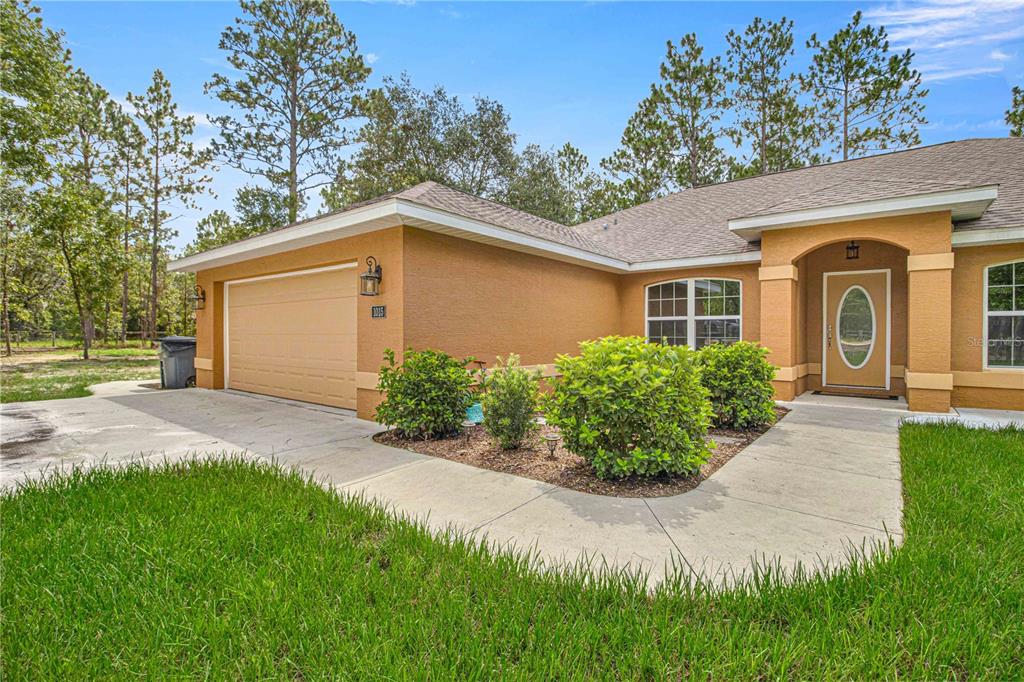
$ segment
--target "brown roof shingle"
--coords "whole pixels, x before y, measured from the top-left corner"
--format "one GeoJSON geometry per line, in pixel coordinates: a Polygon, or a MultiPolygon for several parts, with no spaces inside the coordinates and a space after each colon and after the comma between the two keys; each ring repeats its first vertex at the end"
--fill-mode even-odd
{"type": "Polygon", "coordinates": [[[730,219],[985,185],[999,185],[998,197],[982,218],[954,225],[955,231],[1024,226],[1024,137],[964,140],[794,170],[689,189],[579,225],[570,227],[430,181],[349,206],[332,214],[338,215],[389,199],[400,199],[604,256],[635,263],[651,261],[755,252],[760,247],[732,233],[727,226],[730,219]]]}
{"type": "Polygon", "coordinates": [[[955,225],[956,230],[1024,226],[1024,138],[999,138],[964,140],[772,174],[686,190],[576,226],[578,230],[630,262],[740,253],[757,248],[728,230],[729,219],[984,185],[999,184],[998,197],[982,218],[955,225]]]}

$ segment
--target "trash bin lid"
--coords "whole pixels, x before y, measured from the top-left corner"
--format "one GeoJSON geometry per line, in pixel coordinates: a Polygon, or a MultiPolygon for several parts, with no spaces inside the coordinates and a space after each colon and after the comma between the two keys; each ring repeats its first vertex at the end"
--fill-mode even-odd
{"type": "Polygon", "coordinates": [[[161,350],[169,352],[179,351],[194,347],[196,343],[195,337],[183,336],[170,336],[157,339],[161,345],[161,350]]]}

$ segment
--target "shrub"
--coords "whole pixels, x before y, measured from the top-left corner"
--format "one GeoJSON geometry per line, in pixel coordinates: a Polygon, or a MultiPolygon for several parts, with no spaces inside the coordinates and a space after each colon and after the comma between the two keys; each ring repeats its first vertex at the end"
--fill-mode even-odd
{"type": "Polygon", "coordinates": [[[553,390],[546,402],[548,421],[561,429],[565,446],[571,451],[587,459],[600,478],[619,478],[631,475],[692,474],[709,458],[709,447],[705,439],[711,413],[706,391],[700,382],[696,353],[688,348],[649,343],[641,337],[608,337],[581,343],[579,356],[559,356],[555,365],[562,377],[554,382],[553,390]]]}
{"type": "Polygon", "coordinates": [[[503,361],[499,356],[495,368],[483,380],[482,406],[484,415],[483,426],[491,436],[497,440],[502,449],[517,449],[528,435],[537,428],[533,418],[538,409],[539,397],[538,385],[539,373],[529,371],[519,365],[519,356],[511,354],[503,361]]]}
{"type": "Polygon", "coordinates": [[[394,352],[387,348],[385,355],[386,364],[382,365],[379,375],[378,389],[386,394],[377,408],[376,417],[380,423],[395,428],[402,438],[426,439],[449,436],[458,433],[472,399],[470,389],[472,378],[467,366],[472,359],[458,360],[443,352],[431,350],[415,351],[407,350],[402,365],[396,365],[394,352]]]}
{"type": "Polygon", "coordinates": [[[741,341],[730,345],[714,344],[707,346],[700,351],[702,383],[708,390],[715,422],[718,426],[745,429],[772,423],[775,419],[773,381],[776,369],[766,360],[767,350],[753,343],[741,341]]]}

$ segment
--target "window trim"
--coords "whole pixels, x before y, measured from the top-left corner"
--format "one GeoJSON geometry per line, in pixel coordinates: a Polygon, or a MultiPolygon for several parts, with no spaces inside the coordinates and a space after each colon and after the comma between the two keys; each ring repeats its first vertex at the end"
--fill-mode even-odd
{"type": "Polygon", "coordinates": [[[1024,372],[1024,366],[990,366],[988,357],[989,343],[989,316],[1002,317],[1024,316],[1024,311],[988,311],[989,291],[989,269],[1019,263],[1024,263],[1024,259],[1019,258],[1008,261],[990,264],[985,267],[982,272],[983,282],[981,309],[982,315],[982,335],[983,371],[1008,372],[1024,372]]]}
{"type": "Polygon", "coordinates": [[[687,347],[696,350],[696,320],[736,319],[739,324],[739,340],[744,340],[743,331],[743,307],[744,293],[743,280],[732,277],[694,276],[656,281],[645,285],[643,297],[644,321],[644,337],[648,342],[652,341],[649,335],[649,321],[660,321],[685,320],[687,333],[687,347]],[[739,313],[735,315],[695,315],[696,307],[696,288],[694,284],[697,280],[708,280],[729,281],[738,283],[740,291],[739,296],[739,313]],[[678,282],[687,282],[687,309],[688,313],[685,317],[675,316],[649,316],[649,293],[650,288],[664,284],[678,282]]]}

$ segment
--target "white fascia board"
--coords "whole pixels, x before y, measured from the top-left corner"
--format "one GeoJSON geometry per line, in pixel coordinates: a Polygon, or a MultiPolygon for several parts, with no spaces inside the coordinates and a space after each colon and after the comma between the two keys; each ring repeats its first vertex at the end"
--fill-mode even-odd
{"type": "Polygon", "coordinates": [[[759,250],[732,254],[715,255],[631,263],[629,268],[630,272],[645,272],[663,270],[670,270],[734,264],[759,263],[761,259],[761,253],[759,250]]]}
{"type": "Polygon", "coordinates": [[[393,217],[395,226],[399,224],[395,199],[386,199],[381,202],[340,214],[323,216],[296,225],[229,244],[198,254],[174,260],[168,264],[168,270],[178,272],[194,272],[283,252],[310,245],[334,240],[376,230],[388,226],[380,222],[393,217]]]}
{"type": "Polygon", "coordinates": [[[960,247],[981,246],[1024,242],[1024,227],[1013,227],[1009,228],[986,228],[956,232],[953,232],[951,240],[954,248],[960,247]]]}
{"type": "Polygon", "coordinates": [[[441,226],[480,237],[512,244],[528,250],[557,255],[572,260],[610,269],[627,271],[630,265],[626,261],[594,253],[586,250],[533,236],[524,233],[468,218],[442,210],[424,206],[405,200],[398,200],[398,213],[405,218],[441,226]]]}
{"type": "Polygon", "coordinates": [[[408,224],[488,242],[499,242],[519,250],[536,253],[605,270],[623,273],[678,269],[760,261],[760,251],[753,251],[740,253],[632,263],[473,219],[401,199],[387,199],[378,203],[338,215],[330,215],[173,261],[167,266],[170,271],[195,272],[284,252],[311,245],[344,238],[402,224],[408,224]]]}
{"type": "Polygon", "coordinates": [[[951,210],[954,221],[980,217],[998,196],[998,185],[986,185],[972,188],[917,194],[885,199],[865,201],[764,215],[730,219],[728,225],[731,231],[751,241],[758,239],[762,231],[863,219],[946,210],[951,210]]]}

